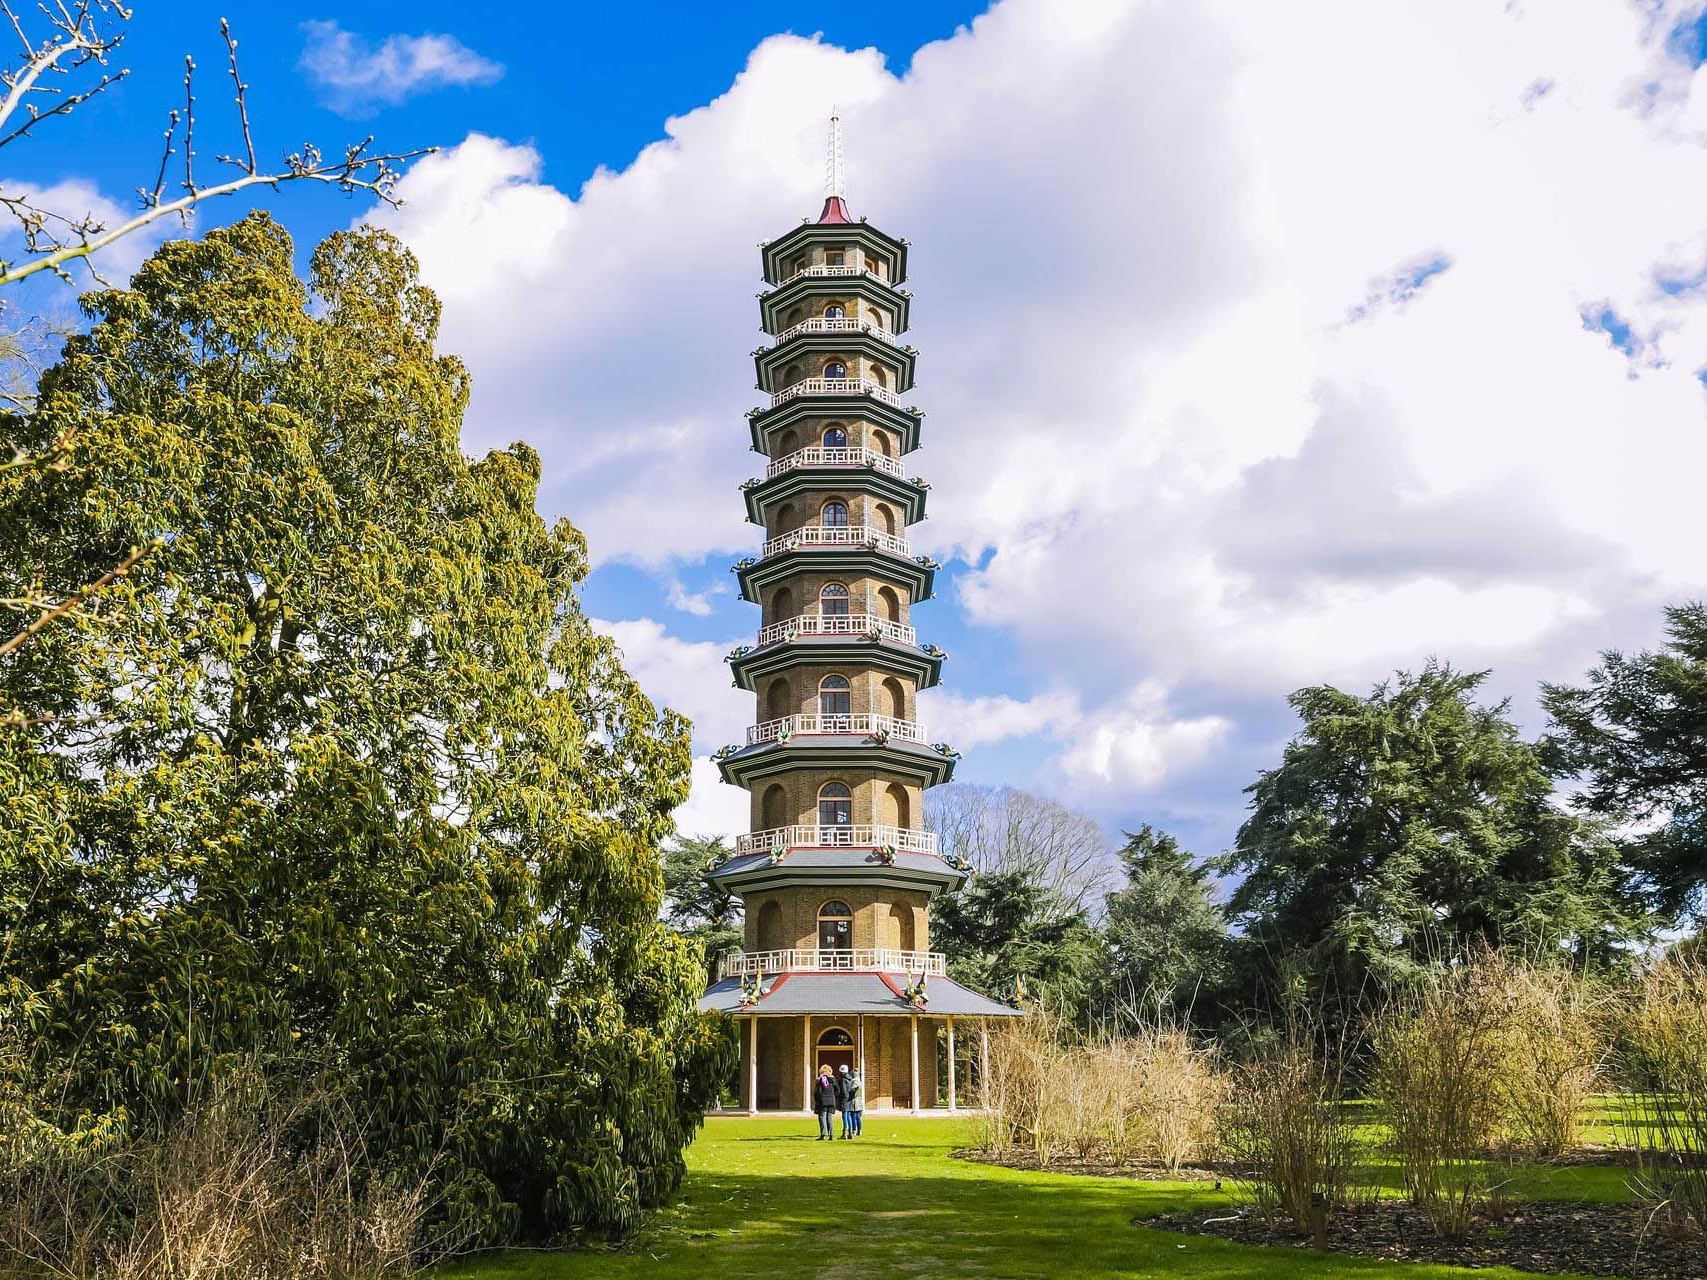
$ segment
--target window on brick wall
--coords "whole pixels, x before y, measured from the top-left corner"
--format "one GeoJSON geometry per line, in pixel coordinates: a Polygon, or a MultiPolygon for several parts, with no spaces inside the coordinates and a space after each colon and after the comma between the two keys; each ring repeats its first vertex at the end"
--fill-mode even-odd
{"type": "Polygon", "coordinates": [[[851,714],[851,688],[849,680],[844,676],[832,674],[823,678],[819,687],[819,713],[826,716],[851,714]]]}

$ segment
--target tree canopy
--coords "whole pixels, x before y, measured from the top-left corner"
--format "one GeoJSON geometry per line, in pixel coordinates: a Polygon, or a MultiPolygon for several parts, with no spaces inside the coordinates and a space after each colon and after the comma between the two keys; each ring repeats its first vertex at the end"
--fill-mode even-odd
{"type": "Polygon", "coordinates": [[[21,707],[35,724],[0,735],[0,901],[9,1007],[38,1049],[32,1069],[63,1073],[65,1114],[98,1110],[134,1125],[165,1124],[199,1079],[236,1054],[309,1067],[350,1091],[372,1118],[374,1146],[387,1161],[436,1169],[445,1209],[492,1241],[620,1231],[677,1184],[683,1147],[730,1063],[728,1037],[694,1011],[701,975],[693,949],[662,926],[659,845],[687,788],[690,749],[683,720],[652,705],[581,613],[576,591],[588,567],[581,535],[535,515],[539,459],[523,444],[469,462],[458,444],[469,379],[461,363],[434,350],[440,307],[395,239],[371,230],[333,235],[313,255],[310,287],[295,276],[291,239],[263,214],[195,240],[166,243],[124,288],[85,296],[91,327],[43,377],[34,410],[5,424],[11,442],[34,454],[69,439],[55,470],[0,476],[0,597],[76,591],[135,545],[159,549],[94,603],[0,660],[0,706],[21,707]]]}
{"type": "Polygon", "coordinates": [[[1282,967],[1350,995],[1366,981],[1401,982],[1424,966],[1464,954],[1474,944],[1568,948],[1582,957],[1603,959],[1631,928],[1615,851],[1596,824],[1565,813],[1552,801],[1553,781],[1508,716],[1505,704],[1479,705],[1474,696],[1486,676],[1432,663],[1416,674],[1400,673],[1363,699],[1326,685],[1299,690],[1289,701],[1304,722],[1278,767],[1263,772],[1249,789],[1250,811],[1233,849],[1216,861],[1219,871],[1244,877],[1231,897],[1230,914],[1245,930],[1244,948],[1271,972],[1282,967]]]}
{"type": "Polygon", "coordinates": [[[977,877],[954,893],[939,897],[933,905],[932,939],[948,958],[950,975],[976,989],[1004,998],[1022,989],[1070,1018],[1083,1005],[1100,968],[1101,947],[1098,936],[1083,910],[1072,906],[1026,871],[1016,870],[977,877]]]}
{"type": "Polygon", "coordinates": [[[1658,911],[1671,918],[1707,922],[1707,604],[1696,602],[1666,609],[1666,643],[1658,650],[1629,655],[1606,651],[1583,687],[1544,684],[1542,701],[1554,724],[1546,745],[1556,763],[1583,783],[1577,800],[1586,811],[1617,821],[1630,833],[1619,841],[1641,888],[1658,911]]]}
{"type": "Polygon", "coordinates": [[[1103,930],[1109,955],[1107,982],[1114,1001],[1129,1010],[1190,1009],[1202,996],[1214,996],[1228,973],[1229,933],[1224,913],[1214,900],[1208,869],[1168,835],[1147,825],[1130,834],[1117,855],[1125,874],[1125,886],[1105,896],[1103,930]]]}

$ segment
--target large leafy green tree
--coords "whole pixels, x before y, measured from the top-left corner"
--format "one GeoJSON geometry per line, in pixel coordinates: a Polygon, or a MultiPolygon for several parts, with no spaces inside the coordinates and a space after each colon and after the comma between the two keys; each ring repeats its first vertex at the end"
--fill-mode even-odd
{"type": "Polygon", "coordinates": [[[727,841],[716,836],[679,837],[665,848],[663,869],[666,919],[673,928],[702,947],[708,978],[714,974],[718,959],[728,951],[739,950],[743,939],[740,902],[732,893],[709,877],[708,872],[730,858],[732,851],[727,841]]]}
{"type": "Polygon", "coordinates": [[[1555,723],[1546,745],[1560,767],[1582,779],[1578,803],[1588,811],[1614,820],[1631,833],[1620,841],[1640,886],[1659,911],[1674,919],[1707,920],[1707,604],[1697,602],[1667,609],[1667,642],[1658,650],[1630,655],[1606,651],[1583,686],[1543,685],[1543,703],[1555,723]]]}
{"type": "Polygon", "coordinates": [[[1159,1008],[1190,1009],[1206,997],[1213,998],[1228,975],[1229,933],[1225,915],[1213,897],[1208,868],[1183,849],[1172,836],[1145,826],[1128,837],[1118,856],[1126,878],[1125,886],[1105,896],[1103,932],[1110,959],[1106,978],[1110,995],[1118,1006],[1137,1011],[1159,1008]]]}
{"type": "Polygon", "coordinates": [[[1595,825],[1564,812],[1552,801],[1553,781],[1508,716],[1505,704],[1481,705],[1474,698],[1485,677],[1432,663],[1417,675],[1401,673],[1363,699],[1328,686],[1300,689],[1289,701],[1304,722],[1278,767],[1264,772],[1249,789],[1251,813],[1217,869],[1243,878],[1231,897],[1230,912],[1244,930],[1246,955],[1272,974],[1278,970],[1337,998],[1351,998],[1368,983],[1396,983],[1480,944],[1567,948],[1586,960],[1605,959],[1637,924],[1627,912],[1615,851],[1595,825]]]}
{"type": "Polygon", "coordinates": [[[69,438],[61,467],[29,482],[0,478],[0,597],[74,591],[135,545],[159,549],[94,603],[0,661],[0,704],[23,708],[34,725],[0,734],[0,920],[9,1011],[25,1025],[38,1069],[63,1073],[65,1114],[89,1110],[164,1125],[222,1059],[244,1054],[336,1081],[363,1110],[378,1160],[436,1170],[445,1208],[492,1241],[623,1231],[678,1183],[682,1150],[730,1063],[727,1036],[694,1011],[701,975],[693,949],[662,925],[659,845],[688,783],[686,725],[649,703],[578,607],[587,556],[578,532],[535,515],[538,457],[522,444],[469,462],[458,446],[469,381],[459,361],[434,351],[439,306],[394,238],[372,231],[334,235],[312,257],[312,289],[297,278],[286,233],[259,214],[198,241],[165,244],[124,289],[85,296],[91,327],[44,376],[35,409],[5,426],[16,446],[34,452],[69,438]]]}
{"type": "Polygon", "coordinates": [[[1071,905],[1024,870],[975,877],[958,891],[941,897],[932,906],[932,941],[948,958],[950,975],[974,988],[1005,999],[1021,990],[1070,1018],[1082,1008],[1101,967],[1101,946],[1083,910],[1071,905]]]}

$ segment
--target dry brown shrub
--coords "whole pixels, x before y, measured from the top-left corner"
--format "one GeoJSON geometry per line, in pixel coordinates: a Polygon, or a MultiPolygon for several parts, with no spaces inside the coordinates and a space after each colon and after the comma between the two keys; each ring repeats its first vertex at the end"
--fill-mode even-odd
{"type": "Polygon", "coordinates": [[[373,1280],[417,1274],[426,1209],[426,1181],[390,1182],[371,1173],[359,1124],[319,1090],[294,1089],[286,1095],[251,1062],[223,1071],[162,1138],[128,1138],[122,1116],[66,1132],[52,1127],[16,1090],[6,1098],[6,1140],[0,1142],[0,1274],[50,1275],[71,1280],[373,1280]],[[306,1145],[298,1137],[308,1127],[319,1133],[306,1145]]]}
{"type": "Polygon", "coordinates": [[[1501,1070],[1505,1046],[1503,998],[1471,967],[1439,977],[1414,996],[1394,1000],[1380,1015],[1373,1040],[1376,1063],[1374,1085],[1389,1125],[1391,1141],[1409,1195],[1438,1235],[1453,1239],[1465,1234],[1473,1217],[1497,1199],[1504,1171],[1486,1155],[1501,1134],[1507,1108],[1501,1070]]]}
{"type": "Polygon", "coordinates": [[[1475,965],[1475,981],[1486,999],[1494,1001],[1498,1022],[1498,1071],[1495,1081],[1501,1109],[1500,1137],[1529,1155],[1551,1160],[1580,1145],[1584,1117],[1592,1097],[1605,1081],[1604,999],[1593,983],[1567,966],[1527,964],[1496,953],[1481,958],[1475,965]]]}
{"type": "Polygon", "coordinates": [[[1222,1146],[1235,1170],[1235,1179],[1265,1217],[1281,1216],[1325,1246],[1328,1218],[1354,1198],[1364,1157],[1353,1120],[1344,1103],[1342,1058],[1321,1051],[1313,1026],[1300,1024],[1290,1027],[1254,1061],[1241,1066],[1222,1118],[1222,1146]]]}
{"type": "Polygon", "coordinates": [[[1626,1088],[1623,1134],[1639,1158],[1631,1177],[1632,1190],[1675,1228],[1692,1225],[1702,1241],[1702,1256],[1707,1260],[1707,963],[1688,957],[1671,957],[1646,972],[1628,996],[1620,1021],[1624,1050],[1621,1064],[1626,1088]]]}
{"type": "Polygon", "coordinates": [[[1180,1027],[1156,1024],[1111,1041],[1088,1044],[1068,1043],[1064,1026],[1040,1010],[992,1038],[983,1141],[985,1149],[999,1155],[1023,1150],[1045,1165],[1067,1154],[1081,1160],[1175,1168],[1213,1158],[1217,1114],[1230,1087],[1213,1051],[1198,1044],[1180,1027]]]}

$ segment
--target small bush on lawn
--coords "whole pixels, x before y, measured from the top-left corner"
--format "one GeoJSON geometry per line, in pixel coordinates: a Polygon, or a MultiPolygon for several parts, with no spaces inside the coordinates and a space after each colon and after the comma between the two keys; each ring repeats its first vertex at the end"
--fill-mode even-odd
{"type": "Polygon", "coordinates": [[[1703,1258],[1707,1258],[1707,963],[1682,956],[1666,960],[1645,973],[1629,995],[1621,1022],[1626,1099],[1625,1133],[1639,1160],[1630,1180],[1634,1191],[1676,1226],[1691,1224],[1701,1234],[1703,1258]]]}
{"type": "Polygon", "coordinates": [[[1352,1199],[1363,1154],[1342,1094],[1343,1073],[1337,1061],[1318,1050],[1313,1028],[1302,1026],[1293,1028],[1238,1070],[1231,1098],[1222,1116],[1222,1145],[1243,1188],[1264,1216],[1283,1216],[1324,1246],[1328,1218],[1352,1199]]]}

